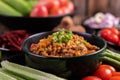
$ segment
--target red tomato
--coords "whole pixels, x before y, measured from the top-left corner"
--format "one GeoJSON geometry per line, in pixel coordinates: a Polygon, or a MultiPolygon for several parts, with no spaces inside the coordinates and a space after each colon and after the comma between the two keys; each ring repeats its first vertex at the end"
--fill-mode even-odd
{"type": "Polygon", "coordinates": [[[120,76],[120,72],[114,72],[113,71],[112,76],[120,76]]]}
{"type": "Polygon", "coordinates": [[[102,79],[103,80],[109,80],[112,75],[112,73],[110,69],[103,67],[105,68],[99,68],[95,71],[94,75],[102,79]]]}
{"type": "Polygon", "coordinates": [[[47,17],[48,16],[48,12],[46,7],[45,6],[41,4],[37,4],[32,11],[30,15],[32,17],[47,17]]]}
{"type": "Polygon", "coordinates": [[[66,7],[62,7],[61,10],[62,10],[64,14],[68,14],[72,12],[66,7]]]}
{"type": "Polygon", "coordinates": [[[50,14],[50,15],[55,16],[63,15],[64,13],[62,9],[58,9],[60,10],[52,10],[50,14]]]}
{"type": "Polygon", "coordinates": [[[119,39],[118,35],[114,34],[112,34],[108,37],[108,41],[116,44],[118,43],[119,39]]]}
{"type": "Polygon", "coordinates": [[[113,76],[109,79],[112,80],[120,80],[120,76],[113,76]]]}
{"type": "Polygon", "coordinates": [[[46,5],[49,13],[50,12],[52,11],[50,10],[54,10],[52,9],[57,10],[60,8],[60,4],[58,0],[48,0],[46,5]]]}
{"type": "Polygon", "coordinates": [[[118,36],[120,40],[120,31],[118,35],[118,36]]]}
{"type": "Polygon", "coordinates": [[[88,76],[81,79],[84,80],[103,80],[95,76],[88,76]]]}
{"type": "Polygon", "coordinates": [[[102,64],[98,67],[101,68],[107,68],[111,70],[113,72],[115,72],[116,71],[114,67],[110,65],[104,64],[102,64]]]}
{"type": "Polygon", "coordinates": [[[119,37],[118,46],[120,46],[120,39],[119,37]]]}
{"type": "Polygon", "coordinates": [[[119,34],[119,30],[117,28],[113,27],[109,29],[113,32],[111,33],[113,33],[117,35],[119,34]]]}
{"type": "Polygon", "coordinates": [[[65,5],[66,8],[71,12],[75,11],[74,10],[74,5],[72,1],[68,1],[65,5]]]}
{"type": "Polygon", "coordinates": [[[107,40],[108,40],[108,38],[111,34],[112,32],[108,29],[102,29],[100,35],[101,33],[101,37],[102,37],[107,40]]]}
{"type": "Polygon", "coordinates": [[[65,6],[67,2],[67,0],[59,0],[60,6],[61,7],[65,6]]]}

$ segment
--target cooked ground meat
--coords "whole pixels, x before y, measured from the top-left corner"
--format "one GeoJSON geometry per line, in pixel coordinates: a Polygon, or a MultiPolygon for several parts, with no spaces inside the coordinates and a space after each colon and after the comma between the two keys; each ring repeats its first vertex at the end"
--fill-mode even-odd
{"type": "Polygon", "coordinates": [[[98,47],[94,45],[92,45],[88,42],[81,36],[79,36],[75,34],[73,34],[71,38],[71,39],[66,42],[59,42],[61,43],[57,42],[54,42],[53,39],[53,35],[49,35],[47,38],[43,39],[42,39],[36,44],[33,43],[30,48],[30,51],[34,53],[35,54],[41,55],[44,56],[58,57],[62,57],[75,56],[81,56],[83,55],[92,53],[100,49],[98,48],[100,47],[98,47]]]}

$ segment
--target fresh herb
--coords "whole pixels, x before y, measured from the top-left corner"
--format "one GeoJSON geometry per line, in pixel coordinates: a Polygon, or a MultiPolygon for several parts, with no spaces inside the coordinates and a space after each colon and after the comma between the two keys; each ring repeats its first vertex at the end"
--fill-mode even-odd
{"type": "Polygon", "coordinates": [[[77,40],[76,44],[80,44],[82,42],[78,41],[77,40]]]}
{"type": "Polygon", "coordinates": [[[85,45],[88,43],[85,41],[81,42],[85,45]]]}
{"type": "Polygon", "coordinates": [[[53,42],[59,43],[66,42],[67,42],[72,39],[72,35],[73,35],[71,31],[65,30],[67,31],[62,30],[57,32],[56,32],[52,34],[53,36],[53,42]]]}
{"type": "Polygon", "coordinates": [[[85,41],[77,41],[76,44],[82,44],[86,45],[88,43],[85,41]]]}

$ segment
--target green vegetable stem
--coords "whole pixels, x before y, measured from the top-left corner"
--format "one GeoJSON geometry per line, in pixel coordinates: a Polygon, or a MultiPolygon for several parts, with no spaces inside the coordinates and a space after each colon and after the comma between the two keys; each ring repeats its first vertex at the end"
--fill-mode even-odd
{"type": "Polygon", "coordinates": [[[114,66],[119,69],[120,69],[120,54],[112,51],[108,49],[105,49],[107,50],[103,53],[102,60],[113,66],[114,66]]]}
{"type": "Polygon", "coordinates": [[[25,66],[24,66],[17,64],[7,61],[3,61],[1,62],[2,70],[3,70],[7,71],[15,75],[23,78],[27,80],[65,80],[65,79],[58,77],[52,74],[48,73],[38,70],[25,66]]]}

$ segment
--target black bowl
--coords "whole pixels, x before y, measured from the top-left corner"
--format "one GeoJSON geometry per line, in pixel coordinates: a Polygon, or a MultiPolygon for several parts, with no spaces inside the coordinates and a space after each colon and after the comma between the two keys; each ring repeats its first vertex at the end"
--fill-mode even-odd
{"type": "Polygon", "coordinates": [[[28,66],[38,69],[48,72],[55,74],[62,77],[83,77],[87,75],[92,74],[98,67],[101,62],[101,61],[100,57],[102,52],[105,50],[106,46],[107,46],[105,41],[101,38],[93,35],[91,34],[86,33],[74,32],[74,34],[77,34],[84,37],[86,40],[92,44],[96,45],[96,46],[100,47],[100,50],[97,51],[93,53],[82,56],[72,57],[64,57],[60,58],[54,57],[48,57],[37,55],[33,53],[31,53],[29,49],[30,49],[30,45],[33,43],[38,43],[39,40],[44,38],[53,33],[52,31],[48,32],[43,32],[35,34],[29,37],[23,42],[22,47],[23,52],[25,53],[26,63],[28,66]]]}
{"type": "Polygon", "coordinates": [[[20,17],[12,16],[0,15],[0,22],[6,26],[10,29],[13,30],[20,29],[24,29],[28,31],[30,33],[36,33],[46,31],[50,31],[51,30],[58,25],[63,17],[68,16],[73,16],[74,14],[74,12],[72,13],[59,16],[55,16],[43,17],[20,17]]]}

